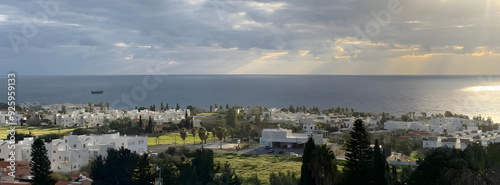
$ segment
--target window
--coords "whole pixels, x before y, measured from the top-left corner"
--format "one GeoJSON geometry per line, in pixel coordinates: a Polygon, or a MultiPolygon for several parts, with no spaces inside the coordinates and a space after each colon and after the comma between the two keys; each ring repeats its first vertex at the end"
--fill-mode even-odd
{"type": "Polygon", "coordinates": [[[83,144],[83,148],[86,148],[86,144],[83,144]]]}
{"type": "Polygon", "coordinates": [[[76,144],[74,144],[73,147],[76,148],[76,144]]]}
{"type": "Polygon", "coordinates": [[[55,149],[54,151],[53,149],[53,153],[56,153],[55,149]]]}

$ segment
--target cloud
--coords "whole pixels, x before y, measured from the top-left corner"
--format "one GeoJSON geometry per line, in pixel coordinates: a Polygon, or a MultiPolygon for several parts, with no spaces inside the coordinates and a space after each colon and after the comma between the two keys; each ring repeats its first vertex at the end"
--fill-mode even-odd
{"type": "MultiPolygon", "coordinates": [[[[388,1],[367,1],[351,0],[329,1],[305,1],[301,0],[271,1],[253,0],[247,1],[231,0],[177,0],[143,1],[135,0],[119,1],[115,0],[105,1],[90,0],[85,2],[75,1],[65,1],[59,4],[57,11],[48,12],[37,3],[25,1],[8,1],[0,5],[0,58],[3,73],[13,70],[21,74],[145,74],[145,65],[160,65],[160,74],[225,74],[229,73],[262,74],[399,74],[401,70],[412,74],[440,74],[444,72],[431,69],[450,65],[445,74],[461,74],[465,71],[476,70],[469,73],[483,73],[485,68],[498,68],[498,54],[500,50],[499,3],[492,1],[472,1],[466,0],[444,1],[427,0],[413,1],[399,0],[404,11],[387,17],[375,17],[388,9],[388,1]],[[363,31],[370,22],[376,23],[389,18],[389,24],[380,26],[379,33],[366,39],[360,39],[355,27],[363,31]],[[33,25],[37,32],[31,37],[25,37],[26,25],[33,25]],[[21,37],[17,53],[12,46],[12,34],[21,37]],[[483,61],[479,63],[466,62],[467,60],[483,61]],[[42,14],[49,15],[45,20],[42,14]],[[405,65],[415,68],[410,70],[405,65]]],[[[42,0],[43,3],[63,1],[42,0]]]]}

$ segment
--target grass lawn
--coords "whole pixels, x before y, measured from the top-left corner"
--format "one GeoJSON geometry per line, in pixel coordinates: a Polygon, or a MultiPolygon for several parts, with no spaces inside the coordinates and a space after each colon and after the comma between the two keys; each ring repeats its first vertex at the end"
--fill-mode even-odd
{"type": "Polygon", "coordinates": [[[261,155],[257,156],[244,154],[226,153],[214,153],[214,163],[220,162],[222,166],[227,160],[230,164],[232,169],[235,169],[235,171],[242,179],[246,179],[250,177],[256,173],[261,181],[265,184],[269,184],[269,175],[273,172],[282,172],[286,173],[287,171],[296,172],[299,177],[302,163],[302,157],[289,156],[267,155],[261,155]]]}
{"type": "MultiPolygon", "coordinates": [[[[179,133],[170,133],[160,136],[159,137],[159,145],[170,144],[182,144],[184,143],[179,133]]],[[[156,145],[156,142],[157,138],[155,137],[148,137],[148,140],[147,145],[149,146],[156,145]]],[[[185,140],[186,141],[186,145],[193,144],[193,139],[192,134],[187,134],[187,136],[185,140]]],[[[197,144],[200,144],[200,139],[197,134],[196,136],[196,140],[197,144]]]]}
{"type": "MultiPolygon", "coordinates": [[[[67,127],[59,129],[61,130],[59,131],[57,127],[37,126],[15,126],[16,129],[15,129],[17,133],[23,133],[27,134],[31,131],[32,134],[37,136],[54,133],[59,133],[63,134],[65,133],[67,134],[77,128],[73,127],[67,128],[67,127]]],[[[0,139],[5,139],[5,138],[9,132],[8,131],[13,126],[0,126],[0,139]]]]}
{"type": "Polygon", "coordinates": [[[198,113],[200,114],[196,114],[196,116],[209,116],[218,115],[218,113],[198,113]]]}

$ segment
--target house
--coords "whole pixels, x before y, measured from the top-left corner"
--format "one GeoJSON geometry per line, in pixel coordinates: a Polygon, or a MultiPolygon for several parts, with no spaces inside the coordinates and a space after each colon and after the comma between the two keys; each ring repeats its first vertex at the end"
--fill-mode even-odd
{"type": "Polygon", "coordinates": [[[407,165],[414,166],[418,166],[417,163],[410,158],[401,153],[396,153],[394,152],[390,155],[392,156],[387,157],[387,163],[390,165],[398,165],[409,166],[407,165]]]}
{"type": "Polygon", "coordinates": [[[262,137],[260,139],[260,147],[283,148],[303,148],[309,137],[313,138],[316,145],[320,145],[323,144],[323,134],[315,134],[311,132],[305,133],[292,133],[292,130],[279,128],[277,129],[263,129],[262,133],[262,137]]]}
{"type": "Polygon", "coordinates": [[[441,138],[441,147],[454,148],[452,149],[458,148],[457,138],[454,138],[445,137],[441,138]]]}
{"type": "Polygon", "coordinates": [[[71,181],[59,181],[54,185],[92,185],[90,184],[94,181],[91,179],[90,179],[88,174],[86,173],[79,173],[81,174],[77,174],[71,177],[71,181]]]}
{"type": "Polygon", "coordinates": [[[429,126],[424,124],[420,122],[412,122],[394,121],[389,121],[384,123],[384,129],[387,130],[391,131],[398,130],[413,130],[417,131],[424,130],[429,130],[429,126]]]}
{"type": "Polygon", "coordinates": [[[422,138],[423,147],[424,149],[427,148],[436,148],[441,147],[441,139],[438,137],[424,137],[426,138],[422,138]]]}
{"type": "Polygon", "coordinates": [[[460,141],[460,148],[461,150],[465,150],[470,143],[472,143],[472,140],[470,139],[464,139],[466,138],[458,140],[460,141]]]}
{"type": "MultiPolygon", "coordinates": [[[[22,178],[27,177],[31,175],[30,169],[29,162],[19,161],[15,161],[15,178],[22,178]]],[[[0,170],[2,178],[2,179],[6,176],[8,176],[8,173],[11,172],[9,168],[10,164],[10,161],[0,161],[0,170]]]]}

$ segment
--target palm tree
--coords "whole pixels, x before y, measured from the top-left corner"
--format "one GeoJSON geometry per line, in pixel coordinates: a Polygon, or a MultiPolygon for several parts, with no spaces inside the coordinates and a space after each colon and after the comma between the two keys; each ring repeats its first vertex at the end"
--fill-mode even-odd
{"type": "Polygon", "coordinates": [[[207,136],[207,132],[205,128],[203,127],[201,127],[198,131],[198,135],[201,141],[202,147],[203,150],[203,141],[206,137],[207,136]]]}
{"type": "Polygon", "coordinates": [[[193,140],[193,145],[195,145],[195,138],[198,131],[199,130],[195,127],[194,126],[191,130],[191,133],[193,137],[194,141],[193,140]]]}
{"type": "Polygon", "coordinates": [[[220,149],[222,149],[222,144],[221,144],[223,139],[227,133],[227,130],[223,127],[218,127],[220,128],[216,129],[216,133],[215,133],[220,142],[220,149]]]}
{"type": "Polygon", "coordinates": [[[254,129],[252,125],[250,124],[246,124],[245,123],[244,128],[248,133],[248,139],[250,139],[250,134],[253,129],[254,129]]]}
{"type": "Polygon", "coordinates": [[[184,147],[185,145],[185,140],[187,136],[187,132],[185,128],[184,128],[180,131],[180,135],[184,142],[184,147]]]}

